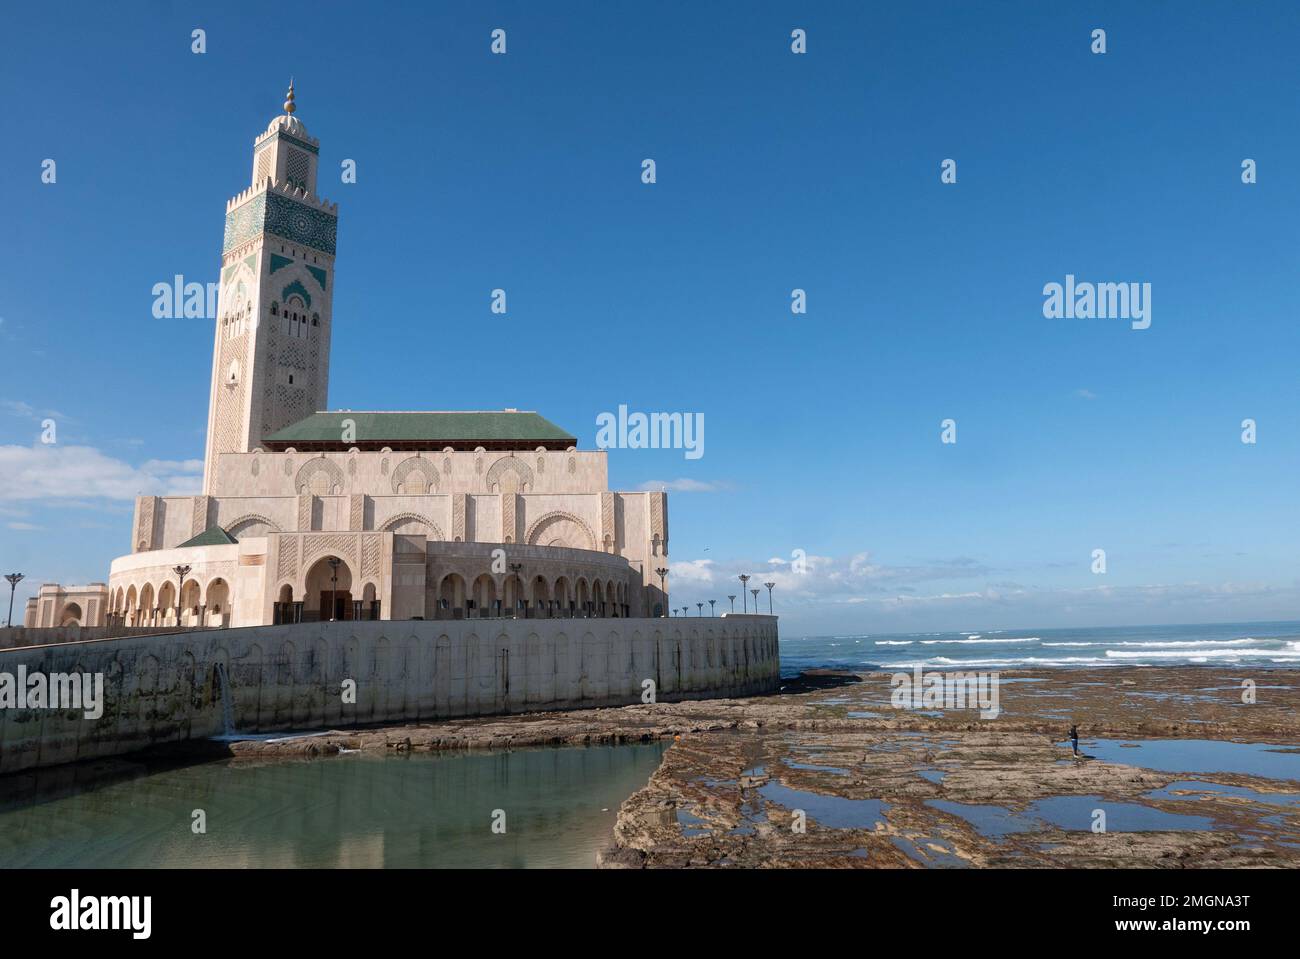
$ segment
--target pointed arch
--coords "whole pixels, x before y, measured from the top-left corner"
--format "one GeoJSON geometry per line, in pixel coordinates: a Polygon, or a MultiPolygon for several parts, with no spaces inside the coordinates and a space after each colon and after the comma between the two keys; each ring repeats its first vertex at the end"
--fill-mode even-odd
{"type": "Polygon", "coordinates": [[[534,477],[532,469],[521,459],[511,456],[505,456],[495,461],[489,469],[486,478],[487,491],[491,493],[511,491],[501,487],[502,481],[507,474],[513,474],[517,479],[517,488],[514,492],[524,493],[529,491],[534,483],[534,477]]]}
{"type": "Polygon", "coordinates": [[[282,532],[281,528],[271,520],[263,515],[250,513],[242,516],[225,526],[225,531],[237,540],[242,536],[262,536],[272,532],[277,533],[282,532]]]}
{"type": "Polygon", "coordinates": [[[392,491],[397,494],[405,493],[419,495],[437,492],[439,478],[436,468],[429,460],[416,456],[403,460],[393,471],[391,481],[392,491]]]}
{"type": "Polygon", "coordinates": [[[344,487],[344,477],[342,469],[335,463],[322,456],[308,460],[299,470],[294,482],[294,491],[299,494],[310,493],[316,495],[328,495],[341,493],[344,487]]]}
{"type": "Polygon", "coordinates": [[[562,511],[552,511],[542,516],[529,527],[525,539],[527,545],[553,545],[594,550],[596,541],[594,534],[586,522],[574,514],[562,511]]]}
{"type": "Polygon", "coordinates": [[[405,512],[396,515],[384,522],[380,530],[384,532],[407,533],[418,533],[422,530],[407,528],[401,529],[397,528],[409,524],[422,525],[427,539],[441,541],[445,539],[441,530],[433,521],[420,514],[412,512],[405,512]]]}

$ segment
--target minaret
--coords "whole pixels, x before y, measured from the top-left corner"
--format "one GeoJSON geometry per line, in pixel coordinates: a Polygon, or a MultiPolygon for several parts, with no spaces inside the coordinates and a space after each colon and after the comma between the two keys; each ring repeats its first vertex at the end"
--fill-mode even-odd
{"type": "Polygon", "coordinates": [[[264,437],[326,407],[338,206],[316,196],[319,144],[296,116],[295,92],[291,81],[283,110],[254,142],[252,185],[227,203],[216,327],[204,480],[204,494],[217,493],[217,460],[221,453],[246,452],[259,447],[264,437]]]}

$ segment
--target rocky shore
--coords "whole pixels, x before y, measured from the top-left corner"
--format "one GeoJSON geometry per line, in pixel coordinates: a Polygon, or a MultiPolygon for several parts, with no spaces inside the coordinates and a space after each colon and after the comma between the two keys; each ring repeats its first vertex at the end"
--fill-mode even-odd
{"type": "Polygon", "coordinates": [[[624,802],[602,864],[607,867],[1133,867],[1300,866],[1300,670],[1255,671],[1255,703],[1244,702],[1241,670],[1215,667],[1131,668],[1005,672],[1001,677],[1000,716],[985,721],[973,710],[893,709],[889,674],[811,673],[787,683],[778,694],[747,699],[694,701],[452,721],[330,733],[307,738],[233,743],[230,753],[250,760],[315,756],[346,750],[454,750],[675,740],[647,785],[624,802]],[[1163,758],[1161,771],[1141,765],[1162,743],[1140,745],[1149,740],[1182,740],[1173,763],[1163,758]],[[1277,744],[1282,748],[1214,747],[1207,761],[1201,741],[1277,744]],[[1062,745],[1072,723],[1080,726],[1081,758],[1062,745]],[[1245,764],[1221,756],[1250,751],[1245,764]],[[1089,751],[1109,747],[1104,761],[1089,751]]]}

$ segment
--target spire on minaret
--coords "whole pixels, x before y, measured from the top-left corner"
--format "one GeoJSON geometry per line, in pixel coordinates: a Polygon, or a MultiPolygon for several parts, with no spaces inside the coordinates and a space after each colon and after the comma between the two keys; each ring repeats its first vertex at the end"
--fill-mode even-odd
{"type": "Polygon", "coordinates": [[[295,99],[293,78],[291,78],[286,100],[283,107],[286,114],[292,116],[296,109],[294,101],[295,99]]]}

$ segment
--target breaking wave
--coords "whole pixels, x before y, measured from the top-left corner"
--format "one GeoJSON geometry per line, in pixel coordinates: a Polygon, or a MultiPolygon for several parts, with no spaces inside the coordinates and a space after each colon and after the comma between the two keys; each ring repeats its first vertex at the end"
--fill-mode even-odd
{"type": "Polygon", "coordinates": [[[1038,637],[986,639],[980,638],[971,638],[956,640],[923,640],[922,644],[926,645],[941,644],[1010,644],[1034,642],[1041,642],[1038,637]]]}

